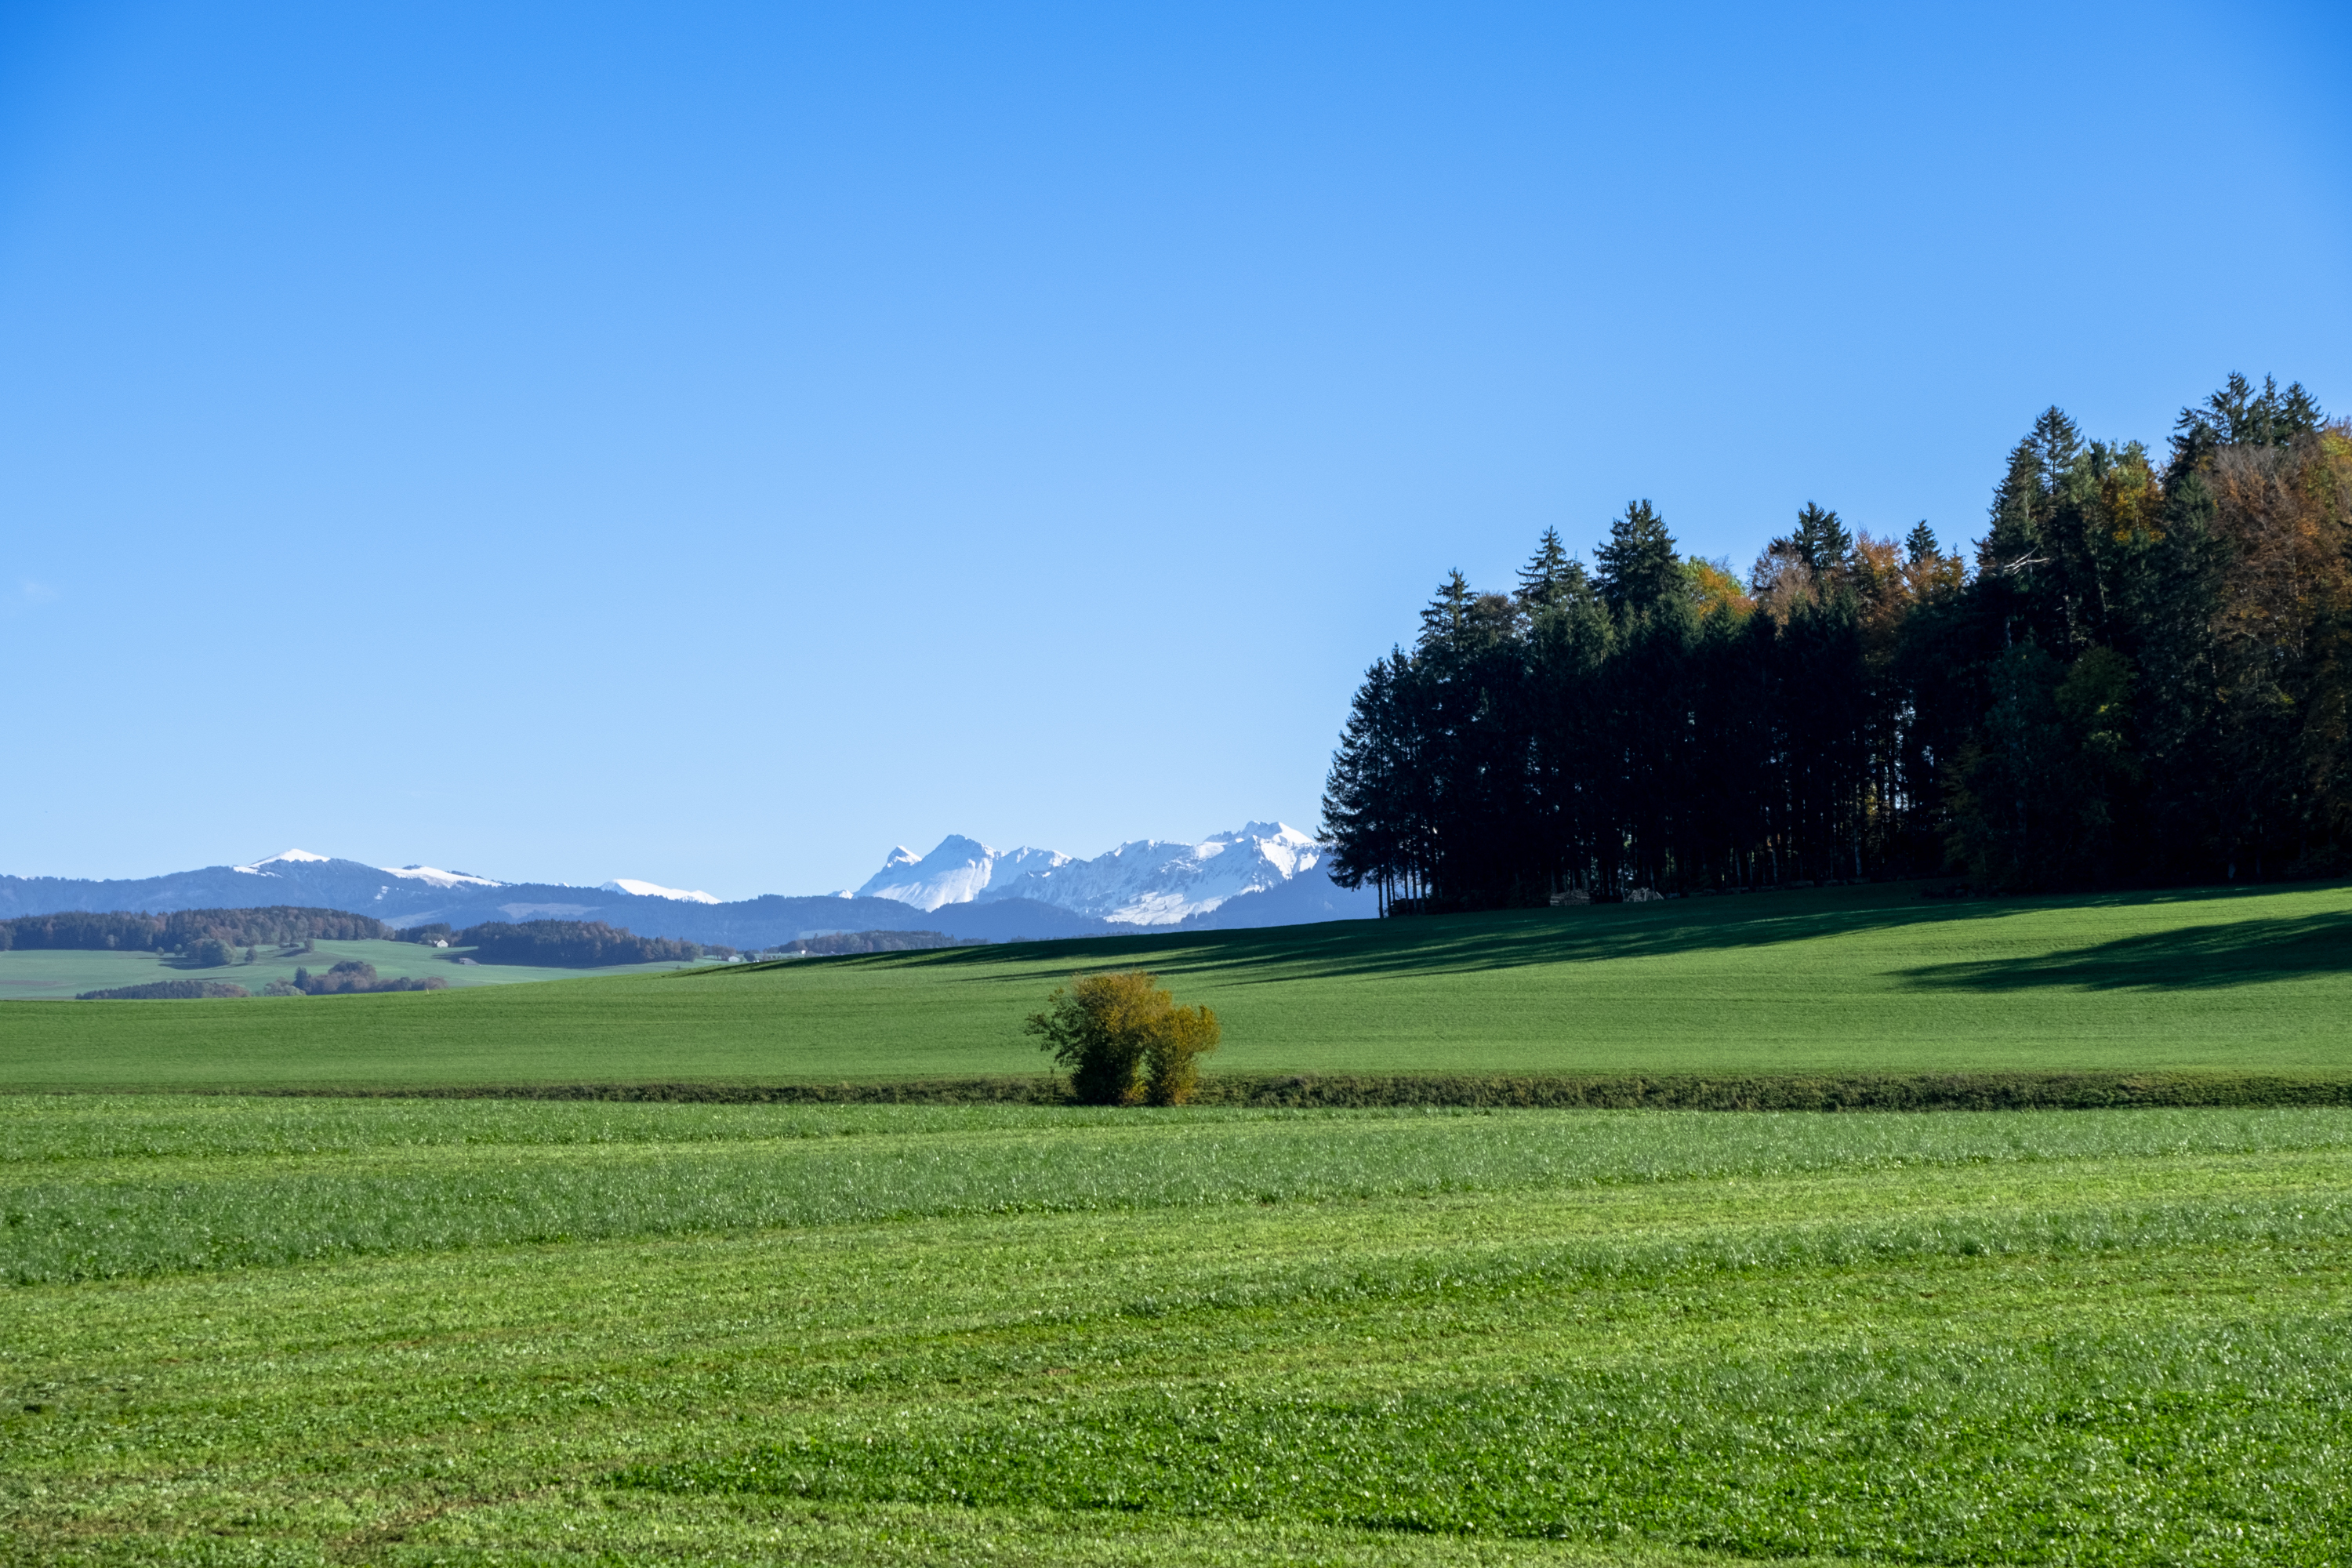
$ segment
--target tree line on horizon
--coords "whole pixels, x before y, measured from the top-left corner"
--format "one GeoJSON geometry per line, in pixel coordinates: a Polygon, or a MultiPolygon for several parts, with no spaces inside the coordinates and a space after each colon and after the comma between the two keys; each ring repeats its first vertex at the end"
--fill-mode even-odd
{"type": "Polygon", "coordinates": [[[1985,889],[2018,889],[2335,875],[2352,870],[2352,424],[2328,420],[2305,388],[2231,375],[2221,392],[2181,413],[2162,459],[2140,443],[2090,440],[2055,406],[2014,447],[1971,555],[1946,550],[1924,521],[1899,541],[1851,531],[1835,511],[1808,502],[1740,579],[1726,563],[1685,557],[1649,501],[1630,503],[1585,567],[1549,529],[1510,592],[1481,592],[1453,572],[1421,614],[1418,637],[1371,666],[1353,700],[1322,803],[1336,881],[1379,889],[1385,910],[1490,909],[1647,889],[1687,892],[1958,871],[1985,889]]]}
{"type": "Polygon", "coordinates": [[[602,921],[541,920],[516,923],[488,922],[456,932],[451,945],[469,949],[474,959],[480,963],[559,967],[597,967],[667,961],[692,961],[708,956],[732,957],[735,949],[677,940],[641,936],[602,921]]]}
{"type": "Polygon", "coordinates": [[[157,914],[131,911],[67,911],[0,920],[0,951],[21,949],[194,952],[201,943],[230,949],[322,941],[385,940],[398,933],[375,918],[339,910],[293,906],[272,906],[240,909],[200,909],[157,914]]]}
{"type": "MultiPolygon", "coordinates": [[[[517,923],[489,922],[454,931],[446,922],[397,929],[372,917],[325,909],[277,906],[261,908],[192,910],[156,914],[135,911],[67,911],[0,920],[0,948],[173,952],[198,967],[226,965],[261,945],[293,947],[322,942],[373,940],[429,943],[437,939],[454,947],[471,949],[477,963],[580,968],[736,955],[732,947],[635,934],[603,922],[543,920],[517,923]]],[[[868,932],[874,942],[854,951],[882,951],[888,933],[868,932]]],[[[954,939],[939,936],[931,945],[951,945],[954,939]]]]}

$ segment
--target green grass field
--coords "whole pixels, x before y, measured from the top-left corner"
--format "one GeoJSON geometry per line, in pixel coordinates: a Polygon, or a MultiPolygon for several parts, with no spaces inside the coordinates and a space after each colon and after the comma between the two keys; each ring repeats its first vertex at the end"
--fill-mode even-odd
{"type": "Polygon", "coordinates": [[[1874,888],[1538,913],[973,949],[378,996],[187,1003],[0,1003],[0,1562],[199,1563],[683,1562],[1230,1563],[2343,1563],[2352,1531],[2352,1108],[1832,1115],[740,1104],[173,1094],[172,1088],[781,1082],[1037,1073],[1019,1020],[1075,969],[1146,963],[1226,1019],[1226,1072],[1858,1073],[2200,1069],[2352,1076],[2352,888],[1948,904],[1874,888]]]}
{"type": "MultiPolygon", "coordinates": [[[[181,978],[227,981],[257,993],[273,980],[290,980],[299,967],[320,972],[345,959],[368,962],[385,978],[440,976],[454,989],[580,977],[580,970],[483,964],[462,965],[453,962],[471,950],[437,950],[401,942],[356,940],[320,942],[310,954],[294,954],[269,944],[258,949],[255,963],[205,969],[184,967],[161,953],[65,950],[0,951],[0,1000],[69,1000],[81,993],[181,978]]],[[[596,973],[666,973],[682,966],[667,962],[596,973]]]]}
{"type": "Polygon", "coordinates": [[[2352,1073],[2352,887],[2334,883],[2297,889],[1930,902],[1907,887],[1858,888],[1549,911],[961,949],[415,994],[246,1002],[0,1005],[0,1085],[18,1087],[226,1087],[838,1080],[1035,1072],[1045,1064],[1019,1025],[1055,984],[1080,968],[1147,964],[1224,1019],[1226,1044],[1211,1072],[1520,1071],[1611,1073],[1977,1072],[2192,1068],[2352,1073]]]}
{"type": "Polygon", "coordinates": [[[2352,1110],[2302,1110],[1897,1115],[1115,1111],[997,1107],[800,1107],[14,1095],[0,1109],[0,1560],[31,1563],[2342,1563],[2352,1524],[2352,1110]]]}

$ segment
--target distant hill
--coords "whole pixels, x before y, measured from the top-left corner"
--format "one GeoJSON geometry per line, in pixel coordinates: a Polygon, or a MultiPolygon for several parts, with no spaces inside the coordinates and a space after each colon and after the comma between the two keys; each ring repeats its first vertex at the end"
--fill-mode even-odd
{"type": "Polygon", "coordinates": [[[1032,900],[1005,900],[980,908],[960,906],[935,916],[892,899],[766,895],[753,900],[707,903],[667,896],[556,884],[512,883],[425,867],[394,868],[297,851],[242,867],[220,866],[147,879],[96,879],[0,876],[0,919],[77,911],[133,911],[158,914],[187,910],[299,905],[361,913],[395,928],[445,921],[455,928],[547,920],[601,921],[641,934],[753,950],[843,931],[927,930],[961,940],[1009,941],[1100,934],[1110,929],[1103,922],[1032,900]]]}
{"type": "Polygon", "coordinates": [[[897,850],[884,870],[856,894],[761,897],[732,901],[645,881],[616,879],[597,887],[504,882],[478,874],[421,865],[388,868],[296,849],[244,866],[217,866],[147,879],[92,879],[0,876],[0,919],[78,911],[170,912],[290,905],[348,911],[401,928],[442,921],[455,928],[548,920],[604,923],[642,935],[756,950],[845,931],[927,931],[963,942],[1047,940],[1131,932],[1140,926],[1227,929],[1372,916],[1377,910],[1370,894],[1339,889],[1328,879],[1322,845],[1281,824],[1254,824],[1199,844],[1136,840],[1088,861],[1039,849],[998,852],[975,840],[951,837],[926,858],[897,850]]]}

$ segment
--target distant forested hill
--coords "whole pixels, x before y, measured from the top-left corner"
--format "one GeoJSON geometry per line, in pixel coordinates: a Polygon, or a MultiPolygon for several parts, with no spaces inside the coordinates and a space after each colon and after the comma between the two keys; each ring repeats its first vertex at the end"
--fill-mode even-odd
{"type": "Polygon", "coordinates": [[[0,920],[0,949],[179,952],[207,939],[236,947],[314,941],[383,940],[395,933],[373,918],[331,910],[275,906],[252,909],[200,909],[157,915],[131,911],[70,912],[0,920]]]}
{"type": "Polygon", "coordinates": [[[436,882],[344,859],[279,860],[254,868],[220,867],[147,879],[101,880],[0,876],[0,917],[118,911],[161,912],[251,906],[262,901],[351,910],[394,928],[444,922],[455,928],[549,919],[595,922],[673,940],[747,949],[774,948],[798,938],[845,931],[935,929],[960,940],[1024,940],[1100,934],[1111,929],[1105,922],[1028,900],[1008,900],[984,906],[954,906],[929,913],[892,899],[767,896],[732,902],[704,904],[593,888],[530,883],[436,882]]]}

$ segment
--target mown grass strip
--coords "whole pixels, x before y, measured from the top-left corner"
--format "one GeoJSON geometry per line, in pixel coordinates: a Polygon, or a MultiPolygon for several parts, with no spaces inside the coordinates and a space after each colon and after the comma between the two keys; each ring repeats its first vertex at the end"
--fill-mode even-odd
{"type": "Polygon", "coordinates": [[[173,1101],[0,1100],[0,1280],[22,1284],[288,1265],[342,1257],[683,1234],[799,1228],[1010,1211],[1121,1213],[1438,1194],[1587,1189],[1823,1173],[2115,1161],[2303,1157],[2340,1162],[2352,1148],[2352,1114],[2327,1109],[2023,1113],[2001,1118],[1911,1114],[1840,1118],[1744,1112],[1701,1119],[1643,1112],[1365,1110],[1066,1111],[1015,1107],[723,1107],[489,1101],[178,1101],[179,1117],[152,1115],[173,1101]]]}
{"type": "Polygon", "coordinates": [[[758,1558],[937,1562],[950,1514],[1021,1561],[1020,1540],[1140,1528],[1172,1557],[1265,1529],[1347,1543],[1316,1561],[1403,1561],[1428,1541],[1563,1538],[1577,1545],[1924,1563],[2328,1563],[2344,1501],[2347,1246],[2312,1215],[2348,1189],[2342,1159],[2288,1166],[2179,1158],[2129,1171],[2042,1161],[1965,1173],[1906,1164],[1813,1177],[1627,1187],[1605,1202],[1483,1194],[1106,1216],[1045,1213],[836,1229],[805,1237],[570,1247],[0,1293],[6,1396],[45,1410],[0,1415],[9,1521],[30,1562],[121,1538],[146,1554],[438,1561],[635,1552],[698,1562],[758,1558]],[[929,1547],[890,1541],[909,1517],[930,1518],[929,1547]]]}
{"type": "Polygon", "coordinates": [[[1182,1517],[1291,1518],[1354,1529],[1605,1541],[1633,1534],[1751,1557],[1834,1554],[1914,1563],[2340,1563],[2344,1458],[2352,1452],[2352,1354],[2326,1319],[2295,1319],[2233,1331],[2222,1343],[2173,1328],[1968,1347],[1840,1347],[1787,1357],[1582,1372],[1349,1398],[1196,1385],[1068,1402],[1024,1402],[949,1433],[903,1426],[759,1446],[720,1459],[622,1468],[613,1485],[676,1493],[751,1492],[833,1503],[901,1502],[1182,1517]]]}
{"type": "Polygon", "coordinates": [[[2352,1110],[2325,1108],[1847,1116],[1410,1109],[1110,1111],[997,1105],[742,1106],[533,1100],[63,1096],[0,1098],[0,1247],[58,1275],[0,1291],[0,1563],[680,1561],[1469,1563],[1653,1561],[2305,1564],[2341,1562],[2352,1493],[2352,1110]]]}

